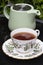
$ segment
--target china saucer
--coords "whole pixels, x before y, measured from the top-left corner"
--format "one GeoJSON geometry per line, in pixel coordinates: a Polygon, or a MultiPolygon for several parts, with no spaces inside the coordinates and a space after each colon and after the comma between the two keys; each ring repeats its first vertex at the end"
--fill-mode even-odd
{"type": "Polygon", "coordinates": [[[37,44],[33,50],[32,53],[30,53],[22,54],[16,51],[16,49],[15,49],[11,39],[9,39],[3,43],[2,48],[3,52],[10,57],[18,59],[30,59],[35,58],[39,56],[43,53],[43,42],[41,40],[37,39],[36,42],[37,44]]]}

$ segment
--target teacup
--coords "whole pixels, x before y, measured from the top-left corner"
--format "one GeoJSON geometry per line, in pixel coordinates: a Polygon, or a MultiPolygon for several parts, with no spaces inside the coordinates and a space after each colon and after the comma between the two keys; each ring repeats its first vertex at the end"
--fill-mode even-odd
{"type": "Polygon", "coordinates": [[[19,28],[14,30],[13,30],[10,35],[15,48],[18,52],[22,53],[26,53],[33,49],[35,44],[36,44],[36,40],[40,33],[41,32],[37,29],[38,30],[34,30],[29,28],[19,28]],[[19,36],[23,35],[22,36],[22,37],[19,36]]]}

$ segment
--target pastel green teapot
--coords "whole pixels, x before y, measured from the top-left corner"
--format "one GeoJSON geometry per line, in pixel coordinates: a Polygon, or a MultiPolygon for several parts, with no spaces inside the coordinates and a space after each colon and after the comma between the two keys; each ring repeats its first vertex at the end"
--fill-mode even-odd
{"type": "Polygon", "coordinates": [[[23,3],[19,3],[14,5],[18,8],[19,5],[19,9],[17,11],[15,8],[14,9],[12,5],[10,8],[10,15],[8,15],[7,10],[6,8],[10,6],[11,5],[6,5],[4,8],[4,15],[5,15],[8,20],[9,18],[8,26],[10,30],[13,30],[17,28],[30,28],[35,29],[36,25],[35,18],[36,15],[40,15],[40,11],[35,9],[34,8],[32,5],[23,3]],[[23,6],[21,7],[25,9],[26,10],[21,11],[23,10],[20,10],[20,6],[23,6]],[[29,6],[27,7],[25,8],[25,6],[29,6]],[[29,9],[28,10],[28,8],[29,8],[29,9]]]}

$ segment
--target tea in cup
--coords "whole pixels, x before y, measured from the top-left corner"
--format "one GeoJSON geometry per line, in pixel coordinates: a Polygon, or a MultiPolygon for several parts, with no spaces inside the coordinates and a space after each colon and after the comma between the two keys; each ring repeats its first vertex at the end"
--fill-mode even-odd
{"type": "Polygon", "coordinates": [[[32,48],[33,50],[34,44],[36,44],[37,37],[39,36],[40,32],[39,30],[35,30],[28,28],[20,28],[13,30],[10,35],[13,42],[15,48],[18,52],[22,53],[26,53],[29,52],[32,48]]]}

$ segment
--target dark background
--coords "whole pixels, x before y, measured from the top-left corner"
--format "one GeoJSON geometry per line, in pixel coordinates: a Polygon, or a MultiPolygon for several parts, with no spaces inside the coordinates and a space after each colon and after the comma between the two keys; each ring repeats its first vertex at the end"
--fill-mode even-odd
{"type": "MultiPolygon", "coordinates": [[[[10,38],[9,34],[10,34],[11,31],[9,30],[8,25],[8,20],[4,17],[0,17],[0,65],[43,65],[43,54],[40,56],[36,58],[29,60],[19,60],[11,58],[5,55],[2,50],[2,46],[3,42],[10,38]]],[[[36,29],[39,29],[40,30],[40,34],[38,38],[43,41],[43,21],[36,19],[36,29]]]]}

